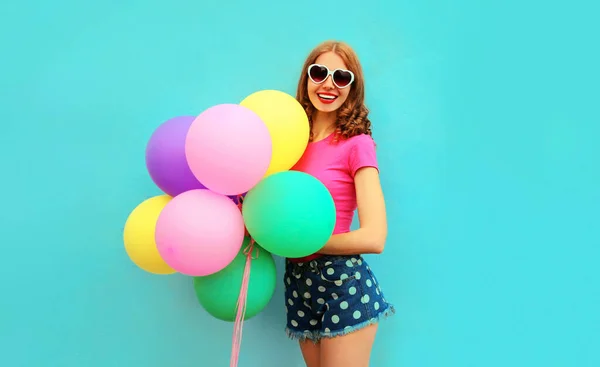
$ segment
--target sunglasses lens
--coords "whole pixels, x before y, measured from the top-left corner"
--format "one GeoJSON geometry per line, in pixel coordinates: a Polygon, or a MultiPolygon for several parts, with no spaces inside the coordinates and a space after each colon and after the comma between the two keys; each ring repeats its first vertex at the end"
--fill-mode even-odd
{"type": "Polygon", "coordinates": [[[336,84],[340,87],[344,87],[348,86],[351,82],[352,81],[352,77],[351,73],[347,71],[338,70],[334,72],[333,78],[336,84]]]}
{"type": "Polygon", "coordinates": [[[320,83],[324,81],[328,74],[328,70],[325,67],[317,65],[313,65],[309,70],[309,75],[312,80],[316,83],[320,83]]]}

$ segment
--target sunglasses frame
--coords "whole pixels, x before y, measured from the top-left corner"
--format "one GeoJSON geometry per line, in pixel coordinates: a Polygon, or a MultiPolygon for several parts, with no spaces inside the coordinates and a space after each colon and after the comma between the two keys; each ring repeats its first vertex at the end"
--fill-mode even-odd
{"type": "Polygon", "coordinates": [[[309,78],[313,83],[318,85],[323,83],[331,76],[333,84],[339,89],[343,89],[349,87],[354,81],[355,77],[353,72],[349,70],[339,68],[331,70],[325,65],[315,63],[310,65],[307,69],[307,73],[309,78]],[[350,82],[345,86],[339,86],[335,81],[334,74],[336,71],[345,72],[349,73],[351,77],[350,82]],[[316,81],[311,77],[310,72],[313,67],[321,67],[327,69],[327,74],[324,79],[320,82],[316,81]]]}

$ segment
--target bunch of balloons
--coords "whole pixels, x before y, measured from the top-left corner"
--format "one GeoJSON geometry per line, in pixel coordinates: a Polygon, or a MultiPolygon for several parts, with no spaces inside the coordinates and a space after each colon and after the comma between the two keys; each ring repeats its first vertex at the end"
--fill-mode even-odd
{"type": "Polygon", "coordinates": [[[124,229],[124,245],[129,258],[140,268],[150,273],[163,275],[177,273],[193,277],[194,288],[199,302],[206,311],[218,319],[240,322],[240,309],[244,320],[258,314],[272,298],[277,280],[273,256],[300,257],[314,253],[324,246],[331,235],[335,224],[335,206],[329,191],[317,178],[302,172],[290,170],[303,155],[309,140],[309,121],[304,109],[291,95],[275,90],[263,90],[251,94],[238,104],[219,104],[205,110],[197,116],[179,116],[162,123],[153,133],[146,147],[146,166],[152,181],[165,193],[143,201],[129,214],[124,229]]]}

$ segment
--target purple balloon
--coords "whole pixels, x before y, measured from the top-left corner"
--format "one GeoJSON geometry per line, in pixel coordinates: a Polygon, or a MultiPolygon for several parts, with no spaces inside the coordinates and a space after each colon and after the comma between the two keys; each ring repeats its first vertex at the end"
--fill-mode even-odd
{"type": "Polygon", "coordinates": [[[186,191],[194,189],[207,189],[195,178],[188,165],[185,153],[185,142],[188,131],[196,116],[180,116],[168,120],[159,126],[152,135],[146,147],[146,166],[151,178],[154,182],[162,191],[171,196],[175,196],[186,191]]]}

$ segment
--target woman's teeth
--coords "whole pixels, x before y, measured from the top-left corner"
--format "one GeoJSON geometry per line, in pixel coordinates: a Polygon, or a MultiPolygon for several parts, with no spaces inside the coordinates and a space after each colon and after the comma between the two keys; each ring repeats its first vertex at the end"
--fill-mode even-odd
{"type": "Polygon", "coordinates": [[[318,94],[319,97],[325,99],[329,100],[333,100],[338,97],[337,96],[331,95],[318,94]]]}

